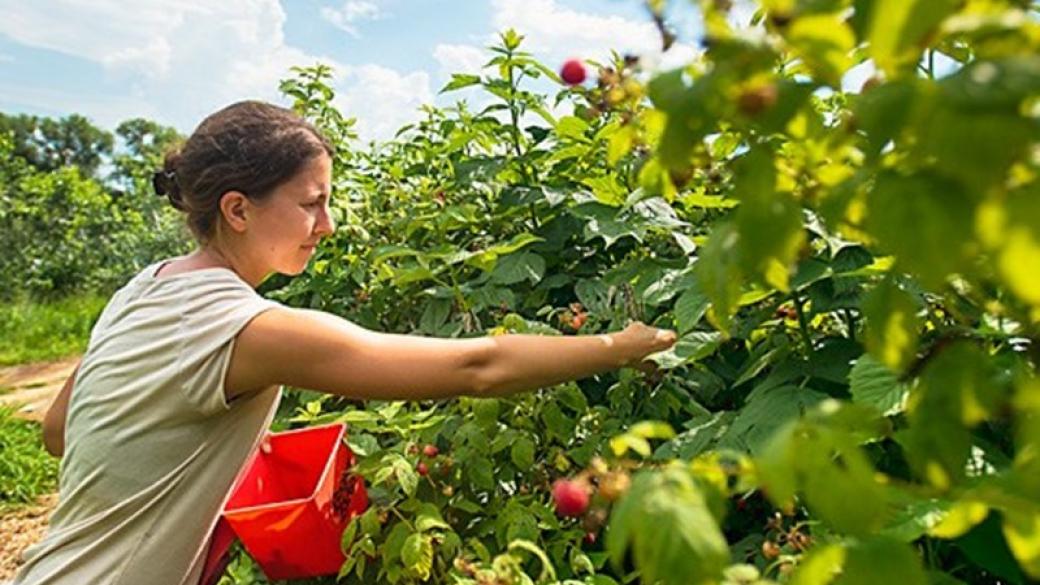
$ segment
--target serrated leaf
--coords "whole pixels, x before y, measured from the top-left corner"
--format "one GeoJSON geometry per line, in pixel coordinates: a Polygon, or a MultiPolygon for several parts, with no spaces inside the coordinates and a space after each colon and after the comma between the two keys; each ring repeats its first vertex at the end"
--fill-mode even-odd
{"type": "Polygon", "coordinates": [[[944,18],[957,9],[960,4],[958,0],[877,0],[871,8],[872,21],[870,26],[869,41],[870,53],[878,67],[894,78],[900,74],[910,72],[917,62],[925,45],[922,41],[937,27],[944,18]]]}
{"type": "Polygon", "coordinates": [[[865,354],[857,360],[849,375],[850,391],[853,402],[870,406],[876,408],[885,416],[891,416],[904,411],[908,393],[905,385],[900,383],[895,373],[871,355],[865,354]]]}
{"type": "Polygon", "coordinates": [[[797,419],[805,412],[828,397],[811,389],[788,385],[770,389],[759,394],[740,410],[723,439],[724,443],[748,450],[753,454],[758,454],[776,431],[786,424],[797,419]]]}
{"type": "Polygon", "coordinates": [[[420,533],[413,533],[406,538],[401,549],[401,560],[410,573],[422,580],[428,580],[432,571],[433,559],[433,548],[431,538],[427,535],[420,533]]]}
{"type": "Polygon", "coordinates": [[[917,308],[913,298],[890,280],[885,280],[871,291],[864,300],[862,309],[867,321],[867,346],[871,353],[883,364],[894,371],[901,372],[915,356],[920,325],[917,315],[917,308]]]}
{"type": "Polygon", "coordinates": [[[433,529],[450,529],[450,526],[445,522],[436,506],[427,502],[420,509],[416,517],[415,523],[416,529],[420,532],[426,532],[433,529]]]}
{"type": "Polygon", "coordinates": [[[674,306],[673,311],[675,315],[677,331],[680,335],[684,335],[698,325],[706,312],[710,303],[708,297],[704,294],[695,278],[692,283],[680,294],[674,306]]]}
{"type": "Polygon", "coordinates": [[[894,254],[898,265],[914,272],[924,280],[925,284],[938,287],[951,275],[970,269],[971,253],[965,235],[973,232],[975,203],[970,196],[958,183],[922,172],[907,177],[891,172],[884,172],[878,176],[867,199],[866,230],[876,239],[881,248],[894,254]]]}
{"type": "Polygon", "coordinates": [[[856,43],[855,36],[851,28],[845,21],[845,16],[841,13],[835,13],[806,15],[795,19],[785,34],[787,40],[796,54],[802,58],[813,72],[815,78],[835,88],[840,88],[842,76],[852,63],[850,54],[856,43]]]}
{"type": "Polygon", "coordinates": [[[494,490],[495,484],[493,466],[491,460],[483,457],[477,457],[465,463],[465,469],[470,481],[475,488],[483,490],[494,490]]]}
{"type": "Polygon", "coordinates": [[[844,546],[837,544],[827,544],[812,548],[805,556],[792,577],[790,585],[828,585],[839,575],[845,562],[846,552],[844,546]]]}
{"type": "Polygon", "coordinates": [[[883,538],[871,538],[852,543],[847,547],[845,564],[841,575],[833,581],[833,585],[875,585],[879,583],[888,583],[904,585],[927,585],[928,581],[918,556],[910,545],[883,538]]]}
{"type": "Polygon", "coordinates": [[[532,440],[525,436],[521,436],[518,440],[514,441],[510,449],[510,456],[511,460],[518,469],[523,470],[529,469],[534,465],[535,455],[535,446],[532,440]]]}
{"type": "Polygon", "coordinates": [[[1005,514],[1003,521],[1003,532],[1009,548],[1024,571],[1034,579],[1040,579],[1040,512],[1035,511],[1030,514],[1005,514]]]}
{"type": "Polygon", "coordinates": [[[480,76],[476,75],[453,73],[451,79],[439,93],[444,93],[475,85],[480,84],[481,80],[480,76]]]}
{"type": "Polygon", "coordinates": [[[503,285],[512,285],[527,280],[536,285],[545,274],[546,264],[543,257],[532,252],[520,252],[500,257],[491,275],[492,280],[503,285]]]}
{"type": "Polygon", "coordinates": [[[700,360],[714,353],[723,341],[722,334],[717,332],[694,331],[683,336],[668,350],[650,355],[647,359],[656,363],[663,369],[671,369],[700,360]]]}
{"type": "Polygon", "coordinates": [[[614,509],[607,531],[606,546],[614,565],[620,568],[629,549],[642,580],[663,585],[687,585],[715,583],[721,580],[723,570],[729,563],[729,549],[703,497],[686,471],[674,468],[661,471],[637,473],[633,479],[632,485],[614,509]]]}

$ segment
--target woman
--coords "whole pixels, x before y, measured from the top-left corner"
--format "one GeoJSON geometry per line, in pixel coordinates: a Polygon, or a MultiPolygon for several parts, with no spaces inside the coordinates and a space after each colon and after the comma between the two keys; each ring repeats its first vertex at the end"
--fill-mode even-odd
{"type": "Polygon", "coordinates": [[[113,295],[94,328],[84,358],[47,414],[43,432],[48,450],[63,457],[59,485],[60,500],[44,540],[25,551],[25,565],[15,580],[16,585],[86,584],[193,585],[198,581],[211,532],[239,469],[261,440],[277,408],[283,384],[359,399],[408,400],[504,395],[548,386],[641,362],[646,355],[672,346],[676,334],[637,323],[608,335],[561,337],[510,335],[472,339],[439,339],[372,332],[324,312],[290,308],[258,296],[254,288],[271,272],[294,275],[302,271],[322,238],[335,232],[329,209],[332,147],[311,125],[286,109],[258,102],[241,102],[210,115],[156,176],[155,188],[183,212],[200,247],[192,254],[149,266],[113,295]]]}

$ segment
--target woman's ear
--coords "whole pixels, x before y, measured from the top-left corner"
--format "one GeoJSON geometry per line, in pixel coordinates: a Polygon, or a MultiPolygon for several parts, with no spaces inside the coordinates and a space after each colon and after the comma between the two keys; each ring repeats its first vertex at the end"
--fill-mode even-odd
{"type": "Polygon", "coordinates": [[[220,205],[221,212],[225,220],[233,231],[240,233],[245,231],[246,227],[246,212],[247,208],[250,203],[247,197],[241,192],[232,190],[226,192],[221,196],[220,205]]]}

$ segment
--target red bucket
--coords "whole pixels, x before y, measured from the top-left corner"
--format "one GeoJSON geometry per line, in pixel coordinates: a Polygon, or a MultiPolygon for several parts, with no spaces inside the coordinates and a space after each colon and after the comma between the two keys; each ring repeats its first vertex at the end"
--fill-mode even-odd
{"type": "Polygon", "coordinates": [[[201,583],[209,583],[223,571],[227,553],[236,535],[270,580],[307,578],[337,573],[345,560],[341,547],[341,536],[347,522],[367,508],[368,498],[360,477],[343,474],[354,462],[353,454],[343,440],[347,425],[338,423],[277,433],[269,435],[270,451],[258,450],[248,462],[234,487],[214,534],[201,583]]]}

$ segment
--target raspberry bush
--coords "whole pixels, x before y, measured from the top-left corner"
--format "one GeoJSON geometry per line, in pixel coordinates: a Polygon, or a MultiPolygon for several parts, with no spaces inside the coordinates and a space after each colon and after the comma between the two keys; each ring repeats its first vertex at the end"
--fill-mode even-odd
{"type": "MultiPolygon", "coordinates": [[[[491,101],[485,106],[425,107],[424,118],[387,144],[366,150],[353,143],[352,122],[333,109],[327,68],[301,68],[281,89],[343,146],[336,165],[338,232],[322,246],[305,276],[267,281],[264,291],[292,305],[322,308],[379,330],[459,337],[522,332],[581,336],[621,328],[631,318],[679,330],[681,338],[650,373],[626,370],[508,399],[362,404],[302,391],[286,397],[281,426],[345,420],[373,505],[345,530],[342,583],[550,583],[1024,583],[1040,578],[1040,244],[1040,50],[1036,5],[1008,0],[764,0],[749,27],[736,27],[729,2],[701,1],[704,52],[682,69],[648,74],[635,56],[616,56],[574,87],[523,51],[520,35],[504,32],[482,75],[455,75],[443,91],[477,89],[491,101]],[[874,69],[860,89],[842,89],[851,69],[869,59],[874,69]],[[587,486],[587,498],[554,497],[554,486],[587,486]],[[574,115],[554,116],[550,104],[572,104],[574,115]]],[[[250,569],[240,558],[225,580],[244,582],[250,569]]],[[[649,3],[669,43],[662,1],[649,3]]]]}

